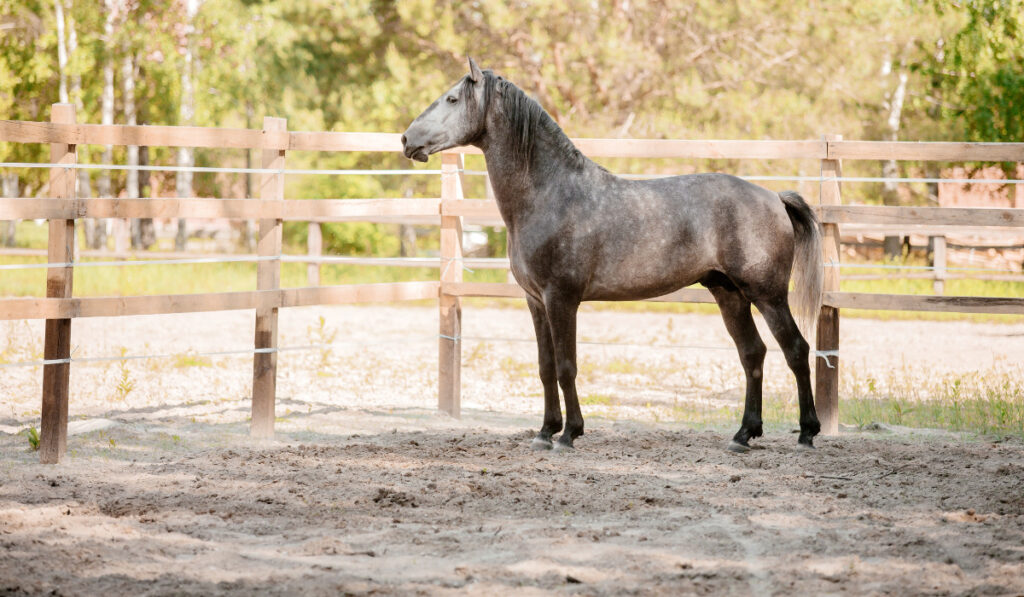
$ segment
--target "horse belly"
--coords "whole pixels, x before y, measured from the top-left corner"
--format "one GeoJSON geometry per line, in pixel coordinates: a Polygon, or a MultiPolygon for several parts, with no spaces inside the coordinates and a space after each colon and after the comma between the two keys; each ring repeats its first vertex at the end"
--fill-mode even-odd
{"type": "Polygon", "coordinates": [[[592,278],[584,294],[584,300],[642,300],[665,295],[698,282],[710,268],[697,263],[671,260],[653,261],[639,267],[632,266],[627,262],[612,270],[604,270],[592,278]]]}

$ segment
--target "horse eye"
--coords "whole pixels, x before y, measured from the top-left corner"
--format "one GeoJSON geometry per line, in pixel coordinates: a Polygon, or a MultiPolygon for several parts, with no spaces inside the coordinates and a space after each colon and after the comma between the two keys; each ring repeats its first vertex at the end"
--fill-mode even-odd
{"type": "Polygon", "coordinates": [[[453,104],[457,103],[458,99],[456,97],[452,96],[447,96],[446,100],[449,104],[453,104]]]}

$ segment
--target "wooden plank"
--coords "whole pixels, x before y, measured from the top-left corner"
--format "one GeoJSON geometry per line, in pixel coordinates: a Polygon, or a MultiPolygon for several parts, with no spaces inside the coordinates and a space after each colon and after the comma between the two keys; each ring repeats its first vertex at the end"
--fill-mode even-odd
{"type": "Polygon", "coordinates": [[[440,198],[407,199],[399,198],[375,198],[373,199],[340,199],[287,200],[283,204],[282,219],[312,221],[365,221],[369,218],[379,218],[383,217],[406,218],[413,216],[425,216],[437,221],[439,210],[440,198]]]}
{"type": "Polygon", "coordinates": [[[827,154],[830,159],[939,161],[962,162],[976,161],[999,162],[1005,161],[1014,162],[1024,161],[1024,143],[929,142],[858,141],[829,140],[827,154]]]}
{"type": "MultiPolygon", "coordinates": [[[[750,159],[856,159],[940,161],[1024,161],[1024,143],[847,141],[785,140],[699,140],[577,138],[572,140],[584,154],[594,157],[750,159]]],[[[55,123],[0,120],[0,141],[28,143],[45,143],[227,148],[266,148],[308,151],[336,151],[401,152],[400,133],[312,132],[296,132],[243,129],[145,125],[135,126],[55,123]]],[[[458,147],[447,152],[463,154],[481,154],[476,147],[458,147]]]]}
{"type": "MultiPolygon", "coordinates": [[[[525,293],[521,287],[512,283],[452,283],[446,282],[441,285],[442,293],[454,296],[465,297],[525,298],[525,293]]],[[[646,300],[653,302],[682,302],[715,304],[714,299],[710,292],[703,288],[690,287],[678,290],[672,293],[646,300]]]]}
{"type": "MultiPolygon", "coordinates": [[[[826,435],[838,435],[839,403],[838,391],[839,383],[839,358],[835,356],[815,359],[815,410],[821,425],[821,432],[826,435]]],[[[841,205],[841,188],[839,180],[827,180],[841,177],[841,162],[837,159],[824,159],[821,163],[821,174],[824,179],[820,184],[819,199],[821,212],[827,213],[830,208],[841,205]]],[[[822,305],[816,326],[816,351],[837,351],[839,347],[839,310],[832,305],[822,305]]],[[[825,264],[840,263],[840,230],[836,223],[823,218],[822,235],[823,260],[825,264]]],[[[840,268],[825,266],[824,271],[823,290],[827,292],[840,290],[840,268]]],[[[825,142],[830,143],[842,139],[841,135],[826,135],[825,142]]]]}
{"type": "Polygon", "coordinates": [[[823,159],[826,154],[825,142],[816,140],[798,141],[749,140],[678,140],[656,139],[589,139],[573,139],[574,144],[581,152],[590,157],[663,158],[757,159],[823,159]]]}
{"type": "Polygon", "coordinates": [[[82,145],[98,145],[223,148],[287,148],[292,140],[287,132],[243,129],[173,126],[72,124],[0,120],[0,141],[27,143],[58,143],[82,145]]]}
{"type": "Polygon", "coordinates": [[[507,298],[525,298],[525,292],[518,284],[508,283],[478,283],[456,282],[441,282],[441,294],[456,297],[484,297],[507,298]]]}
{"type": "Polygon", "coordinates": [[[950,243],[956,243],[952,238],[962,239],[966,237],[978,237],[989,241],[1006,240],[1008,244],[1024,244],[1024,228],[1017,227],[957,225],[953,228],[940,225],[844,223],[842,229],[844,242],[849,238],[859,235],[874,235],[880,238],[886,235],[900,235],[945,236],[950,237],[950,243]]]}
{"type": "MultiPolygon", "coordinates": [[[[254,353],[254,365],[252,398],[251,435],[256,438],[268,438],[273,436],[275,412],[278,329],[278,307],[261,307],[256,309],[255,332],[255,346],[256,350],[267,349],[274,352],[254,353]]],[[[259,222],[257,254],[263,257],[280,256],[282,247],[282,219],[263,217],[259,222]]],[[[264,204],[281,204],[284,199],[284,175],[279,173],[265,173],[261,175],[260,202],[264,204]]],[[[257,290],[277,290],[280,285],[280,260],[260,261],[257,266],[257,290]]],[[[265,147],[262,152],[262,168],[282,171],[285,167],[285,150],[265,147]]],[[[286,121],[280,118],[264,117],[264,129],[272,131],[286,131],[286,121]]]]}
{"type": "Polygon", "coordinates": [[[491,200],[469,199],[464,199],[460,200],[445,200],[441,202],[440,210],[442,215],[484,218],[494,218],[501,219],[501,214],[495,201],[491,200]]]}
{"type": "Polygon", "coordinates": [[[693,288],[692,287],[678,290],[672,293],[658,297],[645,300],[656,302],[673,302],[704,303],[715,304],[716,302],[710,292],[704,288],[693,288]]]}
{"type": "MultiPolygon", "coordinates": [[[[0,320],[72,318],[167,314],[278,307],[292,307],[322,304],[341,304],[432,299],[438,297],[439,283],[435,281],[344,285],[340,286],[201,294],[118,297],[45,298],[0,298],[0,320]]],[[[1024,314],[1024,298],[1006,297],[919,296],[866,293],[830,292],[825,294],[825,305],[837,308],[1006,314],[1024,314]]],[[[501,283],[463,283],[444,283],[444,294],[457,297],[494,297],[521,298],[526,296],[518,285],[501,283]]],[[[688,302],[707,302],[703,289],[688,287],[687,292],[649,300],[676,300],[688,302]]]]}
{"type": "Polygon", "coordinates": [[[359,284],[337,286],[199,294],[135,296],[123,297],[42,298],[12,298],[0,299],[0,320],[106,317],[204,312],[324,305],[433,299],[438,296],[439,283],[435,281],[359,284]]]}
{"type": "Polygon", "coordinates": [[[288,149],[295,151],[356,151],[379,152],[402,152],[401,133],[319,132],[291,132],[288,149]]]}
{"type": "MultiPolygon", "coordinates": [[[[356,284],[326,287],[318,287],[291,289],[285,289],[278,292],[277,304],[282,307],[290,307],[363,303],[385,303],[403,301],[434,299],[438,297],[440,283],[435,281],[415,282],[356,284]]],[[[268,295],[264,301],[275,300],[273,296],[268,295]]]]}
{"type": "MultiPolygon", "coordinates": [[[[823,159],[826,155],[825,142],[811,140],[803,141],[775,140],[698,140],[642,139],[572,138],[572,142],[587,157],[719,159],[823,159]]],[[[471,155],[482,154],[476,147],[458,147],[448,151],[471,155]]]]}
{"type": "MultiPolygon", "coordinates": [[[[441,289],[439,296],[439,384],[438,409],[456,418],[460,418],[461,366],[461,302],[458,296],[444,293],[445,284],[462,282],[463,255],[462,246],[463,226],[461,217],[444,215],[441,218],[440,245],[441,267],[440,277],[441,289]]],[[[442,157],[442,201],[463,199],[462,179],[459,175],[464,168],[464,158],[461,154],[445,153],[442,157]]]]}
{"type": "Polygon", "coordinates": [[[825,296],[825,303],[836,308],[850,308],[872,310],[917,311],[1002,314],[1024,315],[1024,298],[1010,297],[937,296],[839,292],[827,292],[825,296]]]}
{"type": "MultiPolygon", "coordinates": [[[[66,452],[69,397],[70,363],[44,365],[43,374],[39,452],[41,464],[57,464],[66,452]]],[[[73,263],[75,243],[74,219],[50,219],[49,224],[48,263],[73,263]]],[[[44,360],[66,359],[70,357],[71,318],[52,318],[45,321],[44,360]]],[[[68,299],[73,295],[73,267],[53,267],[47,270],[46,293],[47,298],[68,299]]],[[[51,192],[60,199],[73,199],[76,193],[76,170],[55,167],[50,170],[49,183],[51,192]]],[[[51,147],[51,164],[74,164],[77,160],[77,148],[75,144],[53,143],[51,147]]],[[[53,104],[50,118],[55,123],[74,123],[76,118],[74,104],[53,104]]]]}
{"type": "Polygon", "coordinates": [[[868,224],[927,226],[977,226],[1024,227],[1024,209],[1014,208],[965,208],[943,207],[911,207],[848,205],[822,205],[819,211],[822,222],[841,224],[851,223],[868,224]]]}
{"type": "MultiPolygon", "coordinates": [[[[396,300],[413,300],[402,296],[411,292],[415,298],[432,298],[430,286],[417,286],[389,291],[383,288],[366,288],[371,287],[392,286],[388,284],[374,284],[319,288],[306,288],[200,294],[136,296],[124,297],[89,297],[58,300],[33,298],[0,299],[0,319],[34,319],[50,317],[110,317],[219,311],[319,304],[338,304],[376,300],[382,296],[396,300]]],[[[403,284],[432,284],[436,290],[436,282],[402,283],[403,284]]]]}
{"type": "Polygon", "coordinates": [[[437,220],[440,199],[392,199],[296,200],[263,202],[246,199],[192,198],[127,199],[95,198],[65,200],[53,198],[0,198],[0,213],[4,218],[21,219],[60,218],[167,218],[182,217],[196,219],[278,219],[308,221],[365,221],[376,219],[424,218],[424,221],[437,220]]]}

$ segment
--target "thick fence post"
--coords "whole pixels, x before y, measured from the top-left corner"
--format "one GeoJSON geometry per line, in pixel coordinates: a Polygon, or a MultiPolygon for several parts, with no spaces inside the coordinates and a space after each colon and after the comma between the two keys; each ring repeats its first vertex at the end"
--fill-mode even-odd
{"type": "MultiPolygon", "coordinates": [[[[68,413],[70,362],[44,365],[43,372],[41,418],[39,451],[41,464],[57,464],[66,452],[68,413]]],[[[48,268],[46,292],[47,298],[71,298],[73,291],[73,269],[70,265],[74,258],[74,219],[49,220],[48,263],[64,265],[48,268]]],[[[44,360],[70,359],[71,319],[47,319],[45,325],[44,360]]],[[[55,167],[50,170],[49,185],[51,198],[73,200],[75,196],[77,175],[74,169],[55,167]]],[[[76,145],[53,143],[51,147],[51,164],[73,164],[77,162],[76,145]]],[[[76,120],[74,104],[59,103],[52,106],[51,122],[73,124],[76,120]]]]}
{"type": "Polygon", "coordinates": [[[445,282],[462,282],[462,238],[463,234],[462,217],[444,215],[443,201],[463,198],[461,172],[465,166],[462,154],[442,153],[442,208],[440,237],[441,271],[440,277],[441,287],[439,297],[439,389],[438,408],[456,418],[460,417],[461,387],[461,302],[459,297],[445,294],[445,282]]]}
{"type": "MultiPolygon", "coordinates": [[[[310,257],[318,258],[322,256],[322,248],[323,244],[322,235],[322,228],[320,222],[309,222],[308,227],[307,250],[310,257]]],[[[307,286],[319,286],[321,283],[321,261],[310,261],[307,265],[307,286]]]]}
{"type": "MultiPolygon", "coordinates": [[[[274,432],[277,354],[278,340],[278,307],[258,307],[256,311],[255,330],[255,349],[268,351],[254,353],[254,366],[251,423],[251,436],[257,438],[271,438],[274,432]]],[[[257,262],[257,290],[278,290],[280,285],[280,259],[282,244],[282,219],[273,218],[259,220],[258,245],[257,250],[259,257],[268,259],[257,262]]],[[[260,188],[260,202],[284,201],[284,174],[280,172],[261,173],[260,188]]],[[[273,148],[262,150],[262,169],[284,170],[285,165],[285,150],[273,148]]],[[[264,132],[286,131],[286,119],[264,117],[264,132]]]]}
{"type": "MultiPolygon", "coordinates": [[[[815,408],[822,427],[821,432],[826,435],[834,435],[838,433],[839,407],[838,402],[839,372],[839,358],[837,354],[817,356],[815,372],[815,408]]],[[[827,223],[823,226],[824,293],[840,290],[840,234],[837,224],[827,223]]],[[[822,305],[817,325],[816,351],[839,351],[839,309],[822,305]]],[[[821,162],[820,205],[841,205],[841,186],[838,179],[841,175],[841,161],[833,159],[825,159],[821,162]]],[[[842,140],[842,135],[825,135],[825,142],[842,140]]]]}

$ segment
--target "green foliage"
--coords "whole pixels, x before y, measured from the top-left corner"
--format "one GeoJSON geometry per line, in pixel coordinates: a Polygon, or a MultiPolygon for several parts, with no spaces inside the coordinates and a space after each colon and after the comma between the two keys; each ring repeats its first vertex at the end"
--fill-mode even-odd
{"type": "Polygon", "coordinates": [[[1024,121],[1019,117],[1024,111],[1024,2],[1020,0],[968,0],[960,8],[966,15],[966,22],[950,41],[948,50],[939,64],[943,71],[942,87],[949,97],[946,113],[962,126],[962,133],[968,140],[991,141],[1020,141],[1024,136],[1024,121]]]}
{"type": "MultiPolygon", "coordinates": [[[[464,69],[468,53],[533,94],[572,137],[807,139],[838,132],[850,139],[889,138],[888,103],[898,74],[909,75],[899,135],[903,139],[1013,141],[1024,139],[1024,35],[1022,0],[969,0],[963,3],[874,0],[844,0],[812,4],[781,1],[664,3],[570,0],[519,3],[394,0],[204,0],[190,28],[182,1],[140,0],[103,9],[96,0],[73,0],[64,17],[78,36],[64,75],[81,80],[79,122],[99,122],[104,66],[114,68],[117,111],[123,108],[124,59],[133,60],[139,123],[180,125],[185,49],[192,49],[197,125],[260,128],[264,116],[286,116],[289,130],[400,131],[464,69]]],[[[0,5],[0,118],[47,120],[60,78],[53,2],[18,0],[0,5]]],[[[288,198],[437,197],[438,177],[358,176],[289,176],[288,198]]],[[[661,160],[601,160],[621,172],[666,173],[719,170],[743,174],[815,174],[815,161],[661,160]]],[[[393,228],[343,224],[326,230],[326,248],[344,253],[394,254],[393,228]]],[[[395,153],[339,154],[289,152],[291,168],[407,168],[410,163],[395,153]]],[[[193,192],[206,197],[241,197],[247,189],[243,175],[196,174],[193,192]]],[[[198,150],[194,153],[197,165],[244,166],[244,150],[198,150]]],[[[0,160],[44,161],[44,145],[0,144],[0,160]]],[[[45,182],[46,170],[20,171],[25,196],[37,193],[45,182]]],[[[876,202],[878,185],[849,185],[844,194],[851,201],[876,202]]],[[[878,175],[876,162],[855,162],[845,166],[847,175],[878,175]]],[[[151,148],[150,163],[174,163],[174,148],[151,148]]],[[[173,174],[152,174],[151,181],[165,193],[174,185],[173,174]]],[[[490,254],[504,254],[503,230],[491,232],[490,254]]],[[[99,148],[79,147],[82,161],[97,161],[99,148]]],[[[114,196],[124,188],[125,174],[113,172],[114,196]]],[[[472,180],[466,193],[482,198],[482,185],[472,180]]],[[[912,187],[912,195],[922,201],[928,190],[912,187]]],[[[303,233],[293,228],[288,237],[296,243],[303,233]]],[[[114,161],[124,161],[124,148],[115,150],[114,161]]],[[[483,161],[474,157],[470,168],[482,169],[483,161]]]]}
{"type": "Polygon", "coordinates": [[[34,426],[26,429],[24,431],[31,451],[38,451],[40,442],[38,430],[34,426]]]}

